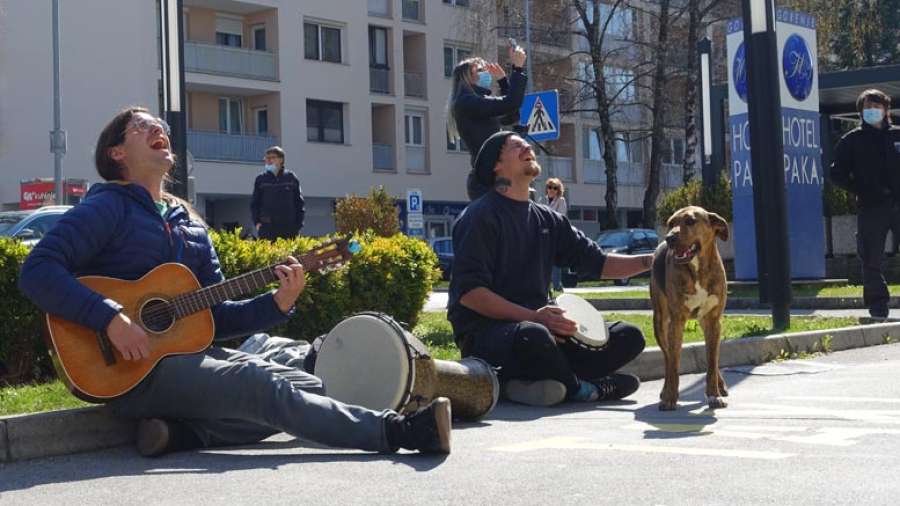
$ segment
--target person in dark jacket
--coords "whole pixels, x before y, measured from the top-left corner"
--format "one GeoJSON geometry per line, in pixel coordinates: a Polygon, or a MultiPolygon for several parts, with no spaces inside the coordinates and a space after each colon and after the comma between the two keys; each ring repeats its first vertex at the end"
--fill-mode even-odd
{"type": "MultiPolygon", "coordinates": [[[[131,319],[136,313],[80,283],[76,276],[99,275],[134,281],[165,262],[178,262],[189,268],[201,285],[208,286],[224,281],[218,257],[202,220],[192,212],[190,205],[162,191],[163,181],[174,162],[166,125],[142,108],[129,108],[117,114],[99,135],[94,158],[100,176],[108,182],[94,185],[83,201],[65,214],[34,248],[22,266],[19,284],[21,291],[42,310],[109,336],[118,360],[147,361],[152,344],[142,323],[131,319]]],[[[172,451],[192,448],[255,443],[280,431],[332,446],[377,451],[395,451],[399,447],[429,452],[450,452],[450,402],[443,397],[411,416],[347,405],[324,396],[323,382],[308,373],[215,345],[203,352],[162,358],[136,387],[108,403],[117,415],[138,420],[137,450],[144,456],[156,456],[172,451]]],[[[279,288],[243,301],[227,301],[212,308],[216,341],[251,334],[286,321],[294,312],[294,303],[306,285],[303,268],[292,256],[275,268],[279,288]]]]}
{"type": "Polygon", "coordinates": [[[276,145],[267,149],[265,156],[265,171],[255,179],[251,205],[251,213],[259,238],[273,240],[280,238],[291,238],[297,236],[304,225],[305,203],[299,181],[293,172],[284,168],[285,156],[284,150],[276,145]]]}
{"type": "MultiPolygon", "coordinates": [[[[473,168],[478,151],[486,139],[503,128],[503,124],[517,124],[527,82],[527,77],[523,69],[526,58],[525,51],[520,47],[510,47],[509,57],[513,67],[509,79],[500,64],[488,62],[480,58],[469,58],[457,64],[452,73],[451,90],[447,105],[448,121],[448,136],[455,142],[463,141],[469,151],[473,168]],[[493,81],[497,82],[501,94],[495,96],[491,94],[491,85],[493,81]]],[[[470,200],[476,199],[491,189],[480,183],[472,170],[467,177],[467,193],[470,200]]]]}
{"type": "Polygon", "coordinates": [[[858,205],[857,238],[858,252],[862,265],[864,302],[872,317],[883,318],[888,316],[889,293],[882,269],[887,232],[898,219],[900,212],[900,129],[892,125],[890,119],[891,98],[880,90],[870,89],[861,93],[856,102],[862,124],[848,133],[836,145],[835,158],[830,171],[832,182],[855,195],[858,205]]]}
{"type": "Polygon", "coordinates": [[[548,291],[552,266],[576,267],[579,272],[614,279],[633,276],[650,268],[652,255],[627,255],[605,254],[597,244],[571,225],[567,217],[529,199],[530,183],[542,172],[532,148],[523,138],[511,132],[500,131],[485,141],[476,159],[476,171],[481,182],[494,189],[467,206],[453,227],[454,260],[450,280],[448,317],[462,355],[479,357],[497,368],[507,399],[528,405],[549,406],[563,401],[584,402],[608,401],[624,398],[639,389],[639,378],[616,371],[638,356],[646,343],[640,329],[623,322],[608,323],[609,340],[602,350],[588,350],[563,337],[575,335],[579,325],[565,316],[563,309],[549,304],[548,291]]]}

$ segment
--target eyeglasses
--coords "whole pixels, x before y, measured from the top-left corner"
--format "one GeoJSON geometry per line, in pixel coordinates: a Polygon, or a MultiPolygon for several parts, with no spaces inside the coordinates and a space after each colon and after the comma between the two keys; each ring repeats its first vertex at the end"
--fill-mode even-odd
{"type": "Polygon", "coordinates": [[[163,130],[166,135],[170,135],[171,130],[169,125],[163,120],[159,118],[150,118],[138,116],[131,120],[126,128],[125,133],[129,131],[134,130],[144,133],[152,130],[152,129],[157,127],[163,130]]]}
{"type": "Polygon", "coordinates": [[[547,185],[546,187],[549,191],[550,189],[554,190],[558,190],[560,189],[559,186],[552,185],[547,185]]]}

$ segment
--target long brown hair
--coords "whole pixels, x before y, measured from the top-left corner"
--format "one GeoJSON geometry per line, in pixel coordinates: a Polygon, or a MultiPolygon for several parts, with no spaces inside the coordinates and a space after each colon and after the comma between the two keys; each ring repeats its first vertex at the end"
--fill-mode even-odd
{"type": "Polygon", "coordinates": [[[456,119],[454,115],[454,107],[456,100],[463,90],[471,90],[473,85],[471,81],[471,70],[473,66],[482,65],[485,63],[485,59],[478,57],[472,57],[461,61],[455,66],[451,73],[451,87],[446,107],[446,111],[448,124],[448,134],[450,138],[454,143],[459,142],[459,134],[456,119]]]}
{"type": "MultiPolygon", "coordinates": [[[[111,148],[121,145],[125,140],[125,131],[134,116],[139,113],[151,114],[147,108],[139,106],[130,106],[118,112],[103,129],[99,135],[95,149],[95,165],[98,173],[105,181],[113,181],[122,180],[124,167],[111,157],[111,148]]],[[[181,205],[187,210],[192,220],[207,226],[204,220],[190,203],[162,189],[161,197],[171,205],[181,205]]],[[[172,181],[171,176],[167,173],[163,180],[167,182],[172,181]]]]}

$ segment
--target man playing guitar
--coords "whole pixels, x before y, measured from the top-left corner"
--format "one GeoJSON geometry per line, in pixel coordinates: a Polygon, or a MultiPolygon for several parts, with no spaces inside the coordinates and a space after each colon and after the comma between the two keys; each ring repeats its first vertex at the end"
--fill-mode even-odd
{"type": "MultiPolygon", "coordinates": [[[[107,354],[111,361],[147,361],[153,344],[146,328],[126,315],[120,302],[105,297],[78,281],[75,276],[105,276],[135,281],[163,263],[176,262],[188,268],[204,288],[224,281],[218,259],[203,222],[189,204],[162,191],[163,182],[175,161],[165,122],[134,106],[118,113],[101,132],[95,151],[96,170],[108,182],[94,185],[85,200],[68,212],[34,248],[21,269],[20,288],[43,311],[106,336],[114,349],[107,354]]],[[[108,403],[119,416],[139,419],[138,451],[149,457],[191,448],[254,443],[280,431],[331,446],[386,452],[403,448],[425,452],[450,452],[450,408],[448,399],[439,398],[422,410],[409,416],[346,405],[323,395],[322,382],[307,373],[214,345],[203,352],[163,357],[142,382],[108,403]]],[[[293,256],[275,268],[279,288],[248,300],[223,302],[211,308],[216,340],[255,333],[283,322],[293,314],[295,302],[305,286],[304,268],[293,256]]]]}

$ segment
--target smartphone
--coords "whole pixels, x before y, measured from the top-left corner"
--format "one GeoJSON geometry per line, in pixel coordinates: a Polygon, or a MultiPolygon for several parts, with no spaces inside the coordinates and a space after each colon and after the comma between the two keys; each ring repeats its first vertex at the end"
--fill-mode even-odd
{"type": "Polygon", "coordinates": [[[512,47],[514,49],[518,47],[518,45],[516,39],[512,37],[508,37],[508,42],[511,48],[512,47]]]}

